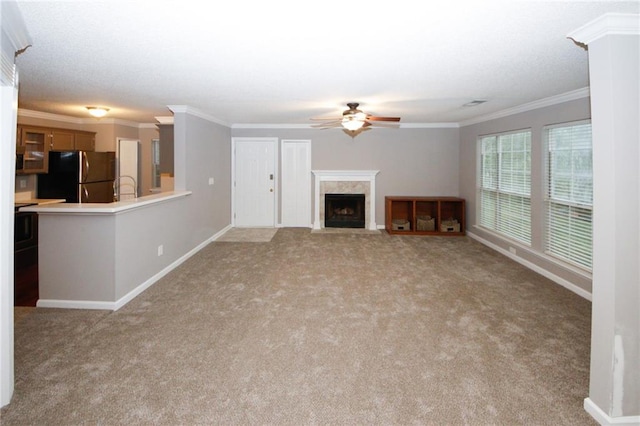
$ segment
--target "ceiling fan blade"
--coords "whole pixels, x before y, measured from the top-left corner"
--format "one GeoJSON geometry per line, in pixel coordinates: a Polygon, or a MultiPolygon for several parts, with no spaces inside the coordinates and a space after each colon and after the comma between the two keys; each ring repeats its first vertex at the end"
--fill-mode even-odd
{"type": "Polygon", "coordinates": [[[332,122],[322,123],[312,124],[311,127],[316,128],[330,128],[339,127],[341,126],[341,122],[339,121],[335,121],[337,122],[332,122]]]}
{"type": "Polygon", "coordinates": [[[383,117],[373,116],[369,116],[368,115],[367,120],[376,121],[383,121],[398,122],[400,121],[400,117],[383,117]]]}
{"type": "Polygon", "coordinates": [[[315,118],[311,118],[311,120],[318,121],[337,121],[342,119],[342,117],[317,117],[315,118]]]}
{"type": "Polygon", "coordinates": [[[399,122],[379,121],[375,121],[370,123],[370,126],[374,128],[386,128],[395,129],[400,127],[400,123],[399,122]]]}
{"type": "Polygon", "coordinates": [[[315,117],[310,119],[319,122],[310,127],[323,129],[344,127],[342,130],[353,138],[362,132],[377,127],[398,128],[401,117],[389,117],[375,116],[367,114],[358,109],[359,103],[347,103],[349,109],[342,112],[342,117],[315,117]],[[349,130],[345,127],[350,127],[355,126],[355,122],[361,122],[362,126],[355,130],[349,130]]]}

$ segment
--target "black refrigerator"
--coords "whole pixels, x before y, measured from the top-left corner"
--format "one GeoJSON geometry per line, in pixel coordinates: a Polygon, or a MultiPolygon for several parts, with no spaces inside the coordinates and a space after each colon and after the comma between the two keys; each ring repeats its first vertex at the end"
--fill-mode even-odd
{"type": "Polygon", "coordinates": [[[67,203],[109,203],[114,201],[114,184],[116,163],[115,152],[66,151],[50,151],[49,156],[49,164],[48,173],[38,175],[38,198],[47,199],[65,199],[67,203]]]}

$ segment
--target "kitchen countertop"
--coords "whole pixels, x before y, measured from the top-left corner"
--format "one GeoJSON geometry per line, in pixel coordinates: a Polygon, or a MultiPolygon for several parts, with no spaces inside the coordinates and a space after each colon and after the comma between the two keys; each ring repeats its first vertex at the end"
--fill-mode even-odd
{"type": "Polygon", "coordinates": [[[29,199],[17,200],[16,198],[15,203],[26,204],[41,205],[54,204],[63,203],[67,200],[63,199],[29,199]]]}
{"type": "Polygon", "coordinates": [[[33,212],[44,214],[103,214],[113,214],[135,209],[149,205],[174,199],[190,195],[192,191],[170,191],[117,202],[107,203],[62,203],[58,202],[44,203],[21,208],[20,211],[33,212]]]}

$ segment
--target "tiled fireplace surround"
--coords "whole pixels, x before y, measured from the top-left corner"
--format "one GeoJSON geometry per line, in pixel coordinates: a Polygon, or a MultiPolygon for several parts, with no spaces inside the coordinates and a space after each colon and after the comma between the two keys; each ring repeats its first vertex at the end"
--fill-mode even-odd
{"type": "Polygon", "coordinates": [[[375,178],[379,171],[377,170],[313,170],[315,185],[314,219],[313,228],[317,230],[324,228],[324,212],[325,208],[324,197],[325,193],[356,194],[365,194],[365,223],[366,229],[373,230],[377,229],[375,214],[375,178]]]}

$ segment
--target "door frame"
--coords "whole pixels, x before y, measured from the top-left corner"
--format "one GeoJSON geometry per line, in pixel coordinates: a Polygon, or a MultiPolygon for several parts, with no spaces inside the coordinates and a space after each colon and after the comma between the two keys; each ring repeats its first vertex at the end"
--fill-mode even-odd
{"type": "Polygon", "coordinates": [[[274,214],[272,226],[277,227],[279,215],[279,198],[280,188],[279,183],[280,167],[278,159],[279,159],[279,146],[277,137],[232,137],[231,162],[231,205],[232,209],[231,214],[231,223],[232,227],[236,227],[236,188],[235,184],[236,178],[236,143],[249,142],[271,143],[274,149],[274,184],[274,214]]]}
{"type": "MultiPolygon", "coordinates": [[[[135,189],[138,197],[145,195],[146,194],[142,194],[141,159],[142,146],[141,145],[140,139],[117,137],[116,144],[116,174],[115,178],[118,183],[117,188],[118,200],[120,196],[120,182],[118,181],[121,174],[121,161],[123,161],[121,150],[121,144],[136,143],[136,173],[134,177],[135,179],[136,188],[135,189]]],[[[129,182],[125,182],[126,185],[129,182]]]]}

